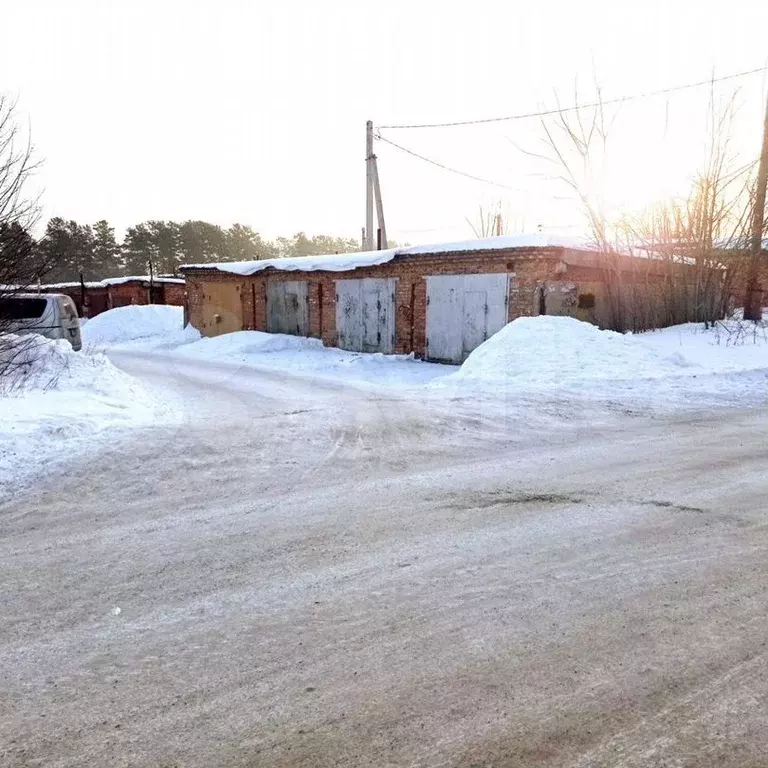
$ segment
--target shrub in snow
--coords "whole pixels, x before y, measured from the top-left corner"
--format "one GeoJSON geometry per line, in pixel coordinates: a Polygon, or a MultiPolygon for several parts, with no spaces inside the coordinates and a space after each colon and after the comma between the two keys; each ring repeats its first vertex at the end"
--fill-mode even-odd
{"type": "Polygon", "coordinates": [[[21,395],[28,392],[46,390],[83,389],[93,393],[111,389],[116,381],[133,381],[115,367],[103,354],[86,354],[74,351],[66,340],[51,340],[37,334],[19,335],[7,334],[0,339],[0,395],[21,395]]]}
{"type": "Polygon", "coordinates": [[[69,354],[74,354],[70,344],[62,340],[54,341],[37,334],[18,335],[14,334],[3,334],[0,338],[0,392],[5,394],[21,389],[44,389],[55,386],[59,376],[68,368],[69,354]]]}

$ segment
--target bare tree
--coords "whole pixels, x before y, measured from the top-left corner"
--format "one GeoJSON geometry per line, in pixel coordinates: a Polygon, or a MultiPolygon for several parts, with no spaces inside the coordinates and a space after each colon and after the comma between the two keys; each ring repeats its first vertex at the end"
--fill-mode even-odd
{"type": "Polygon", "coordinates": [[[603,109],[598,90],[597,106],[556,113],[553,118],[542,119],[545,153],[533,154],[557,167],[556,177],[569,186],[581,204],[606,282],[611,326],[618,330],[641,330],[692,320],[710,322],[724,315],[733,288],[742,280],[745,266],[743,236],[750,219],[750,173],[752,164],[737,169],[730,147],[731,124],[734,116],[734,97],[719,107],[710,96],[709,144],[703,167],[685,198],[662,201],[639,215],[625,215],[615,221],[608,221],[601,196],[603,167],[607,161],[607,146],[611,122],[603,109]]]}
{"type": "Polygon", "coordinates": [[[21,135],[16,117],[16,104],[0,95],[0,285],[19,284],[24,287],[32,284],[43,275],[47,265],[35,262],[30,251],[27,234],[36,221],[39,213],[38,198],[28,196],[28,181],[39,165],[33,158],[33,148],[29,136],[25,141],[21,135]]]}
{"type": "Polygon", "coordinates": [[[28,289],[43,277],[50,267],[46,260],[39,258],[29,231],[36,221],[39,210],[37,198],[28,195],[28,181],[39,165],[33,158],[33,150],[30,138],[23,139],[16,118],[16,103],[0,95],[0,374],[7,372],[22,360],[29,360],[28,343],[19,345],[15,339],[13,345],[8,334],[13,330],[13,319],[3,307],[5,300],[28,289]]]}
{"type": "Polygon", "coordinates": [[[465,218],[470,228],[477,239],[508,234],[508,223],[502,209],[502,203],[499,201],[487,208],[481,205],[479,207],[476,219],[465,218]]]}
{"type": "Polygon", "coordinates": [[[762,302],[764,291],[760,283],[760,268],[763,261],[763,236],[766,230],[766,193],[768,185],[768,101],[767,101],[764,121],[762,146],[754,195],[754,206],[750,236],[750,254],[748,271],[745,288],[744,307],[745,319],[756,321],[762,321],[762,302]]]}

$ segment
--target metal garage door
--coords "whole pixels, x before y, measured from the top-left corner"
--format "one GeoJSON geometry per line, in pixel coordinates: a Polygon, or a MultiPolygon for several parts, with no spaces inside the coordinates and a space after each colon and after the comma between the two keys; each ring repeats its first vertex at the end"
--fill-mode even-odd
{"type": "Polygon", "coordinates": [[[470,352],[503,327],[507,321],[508,274],[479,274],[481,275],[427,276],[427,317],[426,322],[427,344],[427,358],[436,361],[460,363],[466,359],[470,352]]]}
{"type": "Polygon", "coordinates": [[[340,348],[355,351],[391,354],[394,349],[395,319],[395,279],[366,279],[336,280],[336,316],[337,344],[340,348]]]}
{"type": "Polygon", "coordinates": [[[201,284],[202,295],[202,326],[199,330],[206,336],[213,336],[243,330],[243,315],[241,293],[241,284],[226,282],[206,282],[201,284]]]}
{"type": "Polygon", "coordinates": [[[297,281],[277,282],[269,281],[267,287],[267,330],[272,333],[278,333],[302,336],[309,336],[309,310],[308,287],[307,281],[297,281]]]}

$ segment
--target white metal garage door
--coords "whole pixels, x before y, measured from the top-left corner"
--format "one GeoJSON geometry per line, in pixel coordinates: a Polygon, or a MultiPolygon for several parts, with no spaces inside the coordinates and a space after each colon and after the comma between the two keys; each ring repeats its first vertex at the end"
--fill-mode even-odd
{"type": "Polygon", "coordinates": [[[507,322],[508,274],[492,274],[444,276],[427,276],[427,313],[426,326],[428,359],[442,362],[461,363],[466,359],[470,352],[503,327],[507,322]]]}
{"type": "Polygon", "coordinates": [[[392,353],[394,349],[395,321],[395,278],[384,279],[366,278],[341,280],[336,281],[336,314],[337,346],[351,351],[392,353]]]}
{"type": "Polygon", "coordinates": [[[304,281],[270,282],[267,286],[267,330],[272,333],[278,333],[302,336],[309,336],[309,316],[308,283],[304,281]]]}

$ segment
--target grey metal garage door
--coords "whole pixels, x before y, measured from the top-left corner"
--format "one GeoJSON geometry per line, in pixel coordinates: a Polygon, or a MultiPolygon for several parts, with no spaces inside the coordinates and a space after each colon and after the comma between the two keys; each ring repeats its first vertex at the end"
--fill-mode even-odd
{"type": "Polygon", "coordinates": [[[355,351],[391,354],[394,350],[395,320],[395,278],[382,279],[366,278],[341,280],[336,281],[336,316],[337,344],[340,348],[355,351]]]}
{"type": "Polygon", "coordinates": [[[309,336],[309,316],[308,283],[304,281],[270,282],[267,286],[267,330],[272,333],[278,333],[302,336],[309,336]]]}
{"type": "Polygon", "coordinates": [[[427,276],[427,311],[426,326],[428,359],[441,362],[460,363],[466,359],[470,352],[503,327],[507,322],[508,274],[489,274],[446,276],[427,276]]]}

